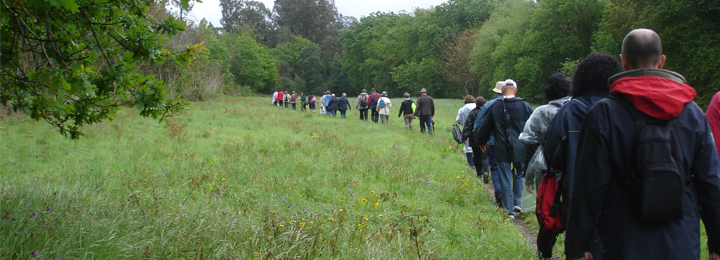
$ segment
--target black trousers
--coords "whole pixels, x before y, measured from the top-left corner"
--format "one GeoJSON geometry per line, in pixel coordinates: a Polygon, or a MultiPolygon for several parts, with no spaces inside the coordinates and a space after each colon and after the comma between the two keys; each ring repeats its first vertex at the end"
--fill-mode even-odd
{"type": "Polygon", "coordinates": [[[557,239],[557,234],[548,233],[540,228],[538,233],[537,242],[538,252],[542,258],[552,258],[552,251],[557,239]]]}
{"type": "Polygon", "coordinates": [[[368,119],[368,109],[359,109],[360,115],[360,119],[363,120],[367,121],[368,119]]]}
{"type": "Polygon", "coordinates": [[[371,117],[372,122],[373,122],[377,123],[379,119],[379,114],[377,110],[373,109],[372,110],[371,115],[372,119],[371,117]]]}
{"type": "Polygon", "coordinates": [[[484,173],[488,173],[489,171],[489,161],[487,153],[482,151],[479,147],[471,147],[473,151],[473,163],[476,168],[477,175],[480,176],[484,173]]]}

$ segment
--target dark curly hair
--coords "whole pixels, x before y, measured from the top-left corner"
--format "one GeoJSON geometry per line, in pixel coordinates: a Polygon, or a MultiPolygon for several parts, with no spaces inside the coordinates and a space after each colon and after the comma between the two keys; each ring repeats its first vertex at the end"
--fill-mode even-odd
{"type": "Polygon", "coordinates": [[[570,96],[578,96],[591,91],[601,91],[608,92],[610,84],[608,83],[608,79],[612,76],[621,72],[622,72],[622,66],[615,56],[604,53],[591,53],[577,65],[577,69],[572,79],[572,84],[570,92],[570,96]]]}
{"type": "Polygon", "coordinates": [[[571,82],[569,78],[562,74],[557,72],[550,76],[546,82],[546,86],[544,90],[545,98],[549,101],[559,99],[567,96],[569,91],[571,82]]]}

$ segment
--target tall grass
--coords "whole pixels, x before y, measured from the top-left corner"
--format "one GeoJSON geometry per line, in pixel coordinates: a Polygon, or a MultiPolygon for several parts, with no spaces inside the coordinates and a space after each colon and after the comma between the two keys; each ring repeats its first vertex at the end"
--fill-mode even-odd
{"type": "Polygon", "coordinates": [[[43,259],[93,258],[280,259],[308,259],[319,258],[366,259],[426,258],[437,259],[531,259],[534,255],[529,244],[503,212],[493,205],[491,197],[469,168],[452,140],[450,130],[461,102],[456,100],[437,100],[436,135],[420,134],[417,120],[413,131],[405,131],[402,119],[395,117],[402,99],[394,99],[389,125],[361,122],[356,111],[349,111],[347,120],[270,106],[270,98],[225,98],[193,103],[187,112],[163,123],[140,118],[133,109],[122,109],[113,121],[84,128],[85,137],[77,141],[64,138],[48,125],[20,116],[2,117],[0,147],[0,214],[0,258],[29,258],[36,253],[43,259]]]}

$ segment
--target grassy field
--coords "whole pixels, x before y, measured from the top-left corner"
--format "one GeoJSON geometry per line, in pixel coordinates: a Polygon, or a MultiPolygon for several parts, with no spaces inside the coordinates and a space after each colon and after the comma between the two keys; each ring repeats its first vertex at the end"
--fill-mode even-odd
{"type": "Polygon", "coordinates": [[[531,259],[535,255],[526,239],[497,207],[467,165],[451,137],[450,130],[462,102],[458,100],[437,100],[436,136],[420,134],[417,120],[413,131],[404,130],[402,119],[395,117],[402,99],[394,99],[389,125],[361,122],[355,110],[349,112],[346,120],[270,106],[270,98],[224,98],[192,104],[187,112],[163,123],[139,117],[134,109],[122,109],[114,120],[83,128],[86,136],[77,141],[66,139],[44,122],[35,122],[22,115],[3,117],[0,126],[0,189],[2,217],[0,221],[0,258],[28,258],[36,254],[43,259],[97,258],[276,259],[393,259],[397,258],[486,259],[531,259]]]}

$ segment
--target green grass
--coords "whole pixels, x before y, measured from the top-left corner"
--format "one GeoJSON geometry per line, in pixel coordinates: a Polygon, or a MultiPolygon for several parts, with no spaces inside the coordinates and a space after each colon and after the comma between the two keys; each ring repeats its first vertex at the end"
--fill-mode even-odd
{"type": "Polygon", "coordinates": [[[139,117],[134,109],[121,109],[113,121],[82,128],[87,135],[77,141],[66,139],[44,122],[36,122],[21,115],[3,117],[1,123],[0,214],[0,258],[29,258],[37,250],[41,259],[106,258],[267,259],[360,258],[529,259],[534,256],[530,245],[506,216],[492,204],[491,197],[470,170],[451,137],[450,130],[462,102],[458,100],[437,100],[436,136],[420,134],[417,119],[414,131],[405,131],[402,119],[395,117],[402,99],[393,99],[389,125],[361,122],[355,110],[348,112],[348,119],[335,118],[270,106],[269,98],[223,98],[191,104],[189,111],[163,123],[139,117]]]}

